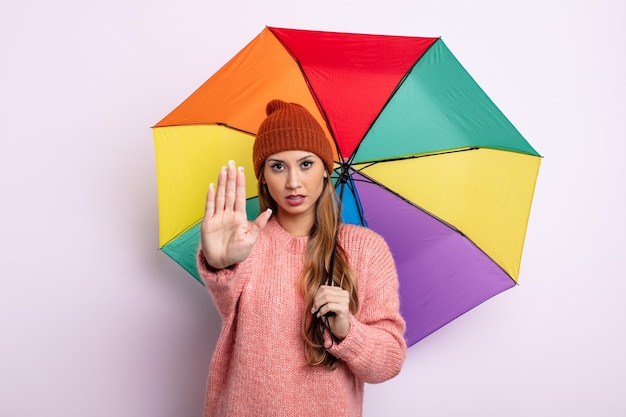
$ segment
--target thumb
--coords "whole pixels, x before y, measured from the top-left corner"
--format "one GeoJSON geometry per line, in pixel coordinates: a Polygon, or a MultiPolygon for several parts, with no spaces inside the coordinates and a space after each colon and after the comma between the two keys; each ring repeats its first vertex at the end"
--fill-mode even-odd
{"type": "Polygon", "coordinates": [[[263,230],[267,224],[272,214],[272,210],[269,208],[259,215],[253,223],[253,224],[259,232],[263,230]]]}

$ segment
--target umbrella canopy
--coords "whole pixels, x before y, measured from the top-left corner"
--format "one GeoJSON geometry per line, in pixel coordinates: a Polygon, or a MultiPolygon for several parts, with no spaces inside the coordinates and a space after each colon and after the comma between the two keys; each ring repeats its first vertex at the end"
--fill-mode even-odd
{"type": "Polygon", "coordinates": [[[156,149],[161,249],[199,280],[194,263],[207,189],[221,167],[232,159],[247,169],[248,216],[254,218],[259,214],[251,156],[255,133],[265,117],[265,104],[275,98],[304,105],[323,126],[335,150],[336,169],[333,178],[341,189],[343,221],[369,226],[385,238],[396,261],[400,282],[401,311],[407,323],[406,340],[410,346],[465,312],[517,283],[526,228],[541,157],[486,95],[439,38],[372,35],[298,30],[267,27],[249,44],[153,128],[156,149]]]}

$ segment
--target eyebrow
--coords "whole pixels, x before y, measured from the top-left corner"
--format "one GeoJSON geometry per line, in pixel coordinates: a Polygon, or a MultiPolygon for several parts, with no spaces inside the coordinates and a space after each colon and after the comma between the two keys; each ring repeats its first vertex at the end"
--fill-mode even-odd
{"type": "MultiPolygon", "coordinates": [[[[314,156],[314,154],[309,154],[299,159],[295,162],[300,162],[306,159],[310,158],[314,156]]],[[[278,159],[274,158],[268,158],[268,161],[284,163],[286,161],[278,159]]]]}

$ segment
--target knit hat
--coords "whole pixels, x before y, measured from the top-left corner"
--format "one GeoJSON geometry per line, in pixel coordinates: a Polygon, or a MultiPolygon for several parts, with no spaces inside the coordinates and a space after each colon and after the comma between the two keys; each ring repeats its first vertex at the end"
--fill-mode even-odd
{"type": "Polygon", "coordinates": [[[267,116],[260,126],[253,147],[253,160],[256,178],[259,178],[262,164],[270,155],[289,150],[300,150],[315,153],[322,161],[330,174],[333,170],[333,153],[331,145],[321,126],[305,107],[295,103],[288,103],[274,98],[266,105],[266,112],[267,116]]]}

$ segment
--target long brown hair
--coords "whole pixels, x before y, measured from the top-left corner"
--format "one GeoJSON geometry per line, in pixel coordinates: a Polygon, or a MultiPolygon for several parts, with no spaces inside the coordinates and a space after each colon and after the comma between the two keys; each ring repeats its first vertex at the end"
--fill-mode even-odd
{"type": "MultiPolygon", "coordinates": [[[[348,262],[346,253],[336,238],[341,222],[340,209],[337,194],[329,178],[325,178],[322,192],[316,203],[316,214],[314,223],[309,233],[309,240],[305,256],[304,267],[301,279],[301,289],[304,300],[304,308],[302,320],[302,334],[306,348],[308,364],[312,366],[323,365],[332,370],[339,365],[340,360],[327,352],[324,343],[324,333],[331,331],[325,327],[324,318],[317,318],[311,312],[314,296],[321,285],[336,285],[347,291],[350,297],[350,312],[355,315],[359,308],[356,277],[348,262]],[[332,262],[333,267],[332,282],[329,278],[329,270],[332,262]],[[334,260],[330,261],[335,250],[334,260]]],[[[260,170],[258,189],[260,212],[264,212],[267,208],[271,208],[273,212],[277,213],[277,204],[271,196],[263,179],[264,165],[260,170]]]]}

